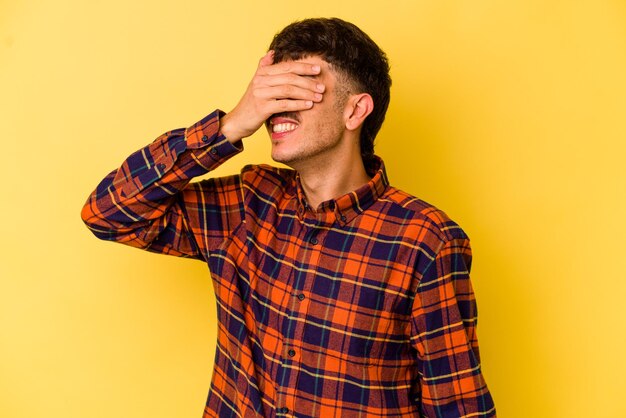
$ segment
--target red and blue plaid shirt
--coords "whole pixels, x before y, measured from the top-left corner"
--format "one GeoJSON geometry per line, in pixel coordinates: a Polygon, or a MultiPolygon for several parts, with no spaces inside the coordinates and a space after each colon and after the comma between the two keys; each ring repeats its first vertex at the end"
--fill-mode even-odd
{"type": "Polygon", "coordinates": [[[95,236],[155,252],[204,260],[209,266],[216,294],[219,324],[215,365],[204,417],[495,417],[495,407],[481,372],[476,330],[476,306],[469,276],[471,252],[467,235],[440,210],[389,185],[382,162],[370,168],[371,180],[359,189],[321,204],[317,209],[308,207],[296,171],[268,166],[246,166],[239,175],[192,182],[241,150],[219,134],[219,118],[223,113],[216,111],[191,127],[165,133],[148,146],[136,152],[101,181],[83,208],[82,217],[95,236]]]}

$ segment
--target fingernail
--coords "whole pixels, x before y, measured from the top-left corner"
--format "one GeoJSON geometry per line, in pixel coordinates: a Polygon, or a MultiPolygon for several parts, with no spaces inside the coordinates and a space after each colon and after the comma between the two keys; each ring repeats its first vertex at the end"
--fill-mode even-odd
{"type": "Polygon", "coordinates": [[[321,84],[317,84],[316,87],[317,91],[322,92],[324,92],[325,88],[325,85],[321,84]]]}
{"type": "Polygon", "coordinates": [[[315,72],[319,72],[321,68],[320,67],[319,65],[313,65],[312,67],[312,71],[315,72]]]}
{"type": "Polygon", "coordinates": [[[321,101],[322,99],[322,95],[318,93],[316,93],[315,96],[314,96],[317,101],[321,101]]]}
{"type": "Polygon", "coordinates": [[[313,106],[313,102],[309,100],[310,101],[306,101],[305,103],[307,107],[311,107],[313,106]]]}

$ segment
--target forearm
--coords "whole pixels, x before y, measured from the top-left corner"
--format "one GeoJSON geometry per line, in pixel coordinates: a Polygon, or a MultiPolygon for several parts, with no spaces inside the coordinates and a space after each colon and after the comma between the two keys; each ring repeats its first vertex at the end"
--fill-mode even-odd
{"type": "MultiPolygon", "coordinates": [[[[88,227],[98,238],[115,241],[146,249],[165,230],[175,225],[180,231],[172,235],[172,241],[180,241],[187,232],[182,230],[187,226],[187,222],[183,222],[184,215],[180,195],[191,179],[214,169],[242,149],[227,141],[219,132],[221,112],[217,111],[187,129],[179,129],[163,134],[150,144],[129,156],[120,167],[105,177],[91,194],[82,210],[82,218],[88,227]]],[[[180,254],[176,254],[176,250],[162,251],[179,255],[195,256],[192,243],[179,242],[175,245],[180,248],[180,254]]]]}

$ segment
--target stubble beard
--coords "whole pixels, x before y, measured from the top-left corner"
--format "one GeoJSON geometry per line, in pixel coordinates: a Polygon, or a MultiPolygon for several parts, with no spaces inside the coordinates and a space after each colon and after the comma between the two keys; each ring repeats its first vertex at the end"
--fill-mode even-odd
{"type": "Polygon", "coordinates": [[[329,126],[328,123],[317,124],[313,129],[308,129],[308,132],[302,132],[303,136],[297,139],[297,142],[289,145],[295,145],[294,149],[288,150],[283,154],[272,152],[272,159],[277,162],[284,164],[296,170],[301,171],[304,167],[323,166],[332,162],[331,156],[341,142],[342,132],[341,127],[338,123],[333,126],[329,126]]]}
{"type": "MultiPolygon", "coordinates": [[[[332,163],[332,154],[340,144],[343,134],[344,128],[342,118],[343,111],[349,95],[348,89],[341,89],[336,92],[336,96],[332,107],[331,114],[326,117],[321,115],[314,127],[308,129],[298,141],[297,148],[289,155],[280,156],[272,152],[272,159],[277,162],[284,164],[294,169],[299,171],[306,166],[320,168],[332,163]],[[323,138],[319,137],[321,133],[325,136],[323,138]]],[[[301,129],[306,129],[302,124],[301,129]]]]}

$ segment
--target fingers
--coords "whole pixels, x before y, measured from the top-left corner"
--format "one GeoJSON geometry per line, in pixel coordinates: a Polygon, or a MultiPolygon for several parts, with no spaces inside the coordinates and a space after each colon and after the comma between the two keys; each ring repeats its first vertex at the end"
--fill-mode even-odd
{"type": "Polygon", "coordinates": [[[257,70],[246,91],[236,106],[227,116],[220,131],[232,142],[251,135],[273,114],[285,112],[294,112],[306,110],[312,108],[315,103],[321,102],[326,87],[313,77],[319,74],[321,70],[320,65],[294,61],[287,61],[274,64],[274,51],[270,51],[259,60],[257,70]]]}
{"type": "MultiPolygon", "coordinates": [[[[311,76],[319,74],[321,70],[320,66],[318,65],[295,61],[284,61],[276,64],[260,67],[258,74],[263,75],[273,75],[291,73],[299,75],[307,75],[311,76]]],[[[262,58],[262,62],[267,56],[267,55],[262,58]]],[[[272,61],[273,59],[273,52],[272,54],[272,61]]]]}
{"type": "Polygon", "coordinates": [[[267,103],[267,111],[268,111],[266,119],[273,114],[287,112],[295,112],[310,109],[313,105],[313,101],[307,100],[302,100],[287,99],[283,100],[275,100],[267,103]]]}
{"type": "Polygon", "coordinates": [[[261,88],[254,90],[254,94],[255,98],[263,101],[278,100],[306,100],[314,102],[321,102],[323,97],[321,93],[312,92],[312,91],[288,85],[281,85],[281,86],[261,88]]]}
{"type": "Polygon", "coordinates": [[[322,94],[325,90],[325,86],[315,80],[293,74],[281,74],[273,76],[259,76],[255,79],[254,96],[260,99],[293,99],[310,100],[316,102],[322,101],[322,94]]]}
{"type": "Polygon", "coordinates": [[[311,78],[287,73],[289,74],[283,74],[268,76],[260,76],[258,81],[264,85],[269,86],[291,85],[302,88],[323,93],[325,89],[325,85],[316,80],[311,78]]]}
{"type": "MultiPolygon", "coordinates": [[[[322,94],[325,90],[325,86],[317,80],[308,75],[304,75],[299,73],[314,73],[318,71],[319,66],[309,64],[300,62],[285,62],[277,64],[263,67],[260,67],[252,81],[251,88],[253,94],[255,98],[263,100],[278,100],[282,99],[305,100],[316,102],[322,101],[322,94]]],[[[262,58],[260,65],[263,64],[268,55],[262,58]]]]}

